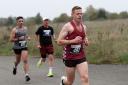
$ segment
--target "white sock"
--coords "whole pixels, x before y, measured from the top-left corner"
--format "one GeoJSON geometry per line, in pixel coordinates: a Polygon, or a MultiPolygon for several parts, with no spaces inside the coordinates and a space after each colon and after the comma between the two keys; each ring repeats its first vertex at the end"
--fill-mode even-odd
{"type": "Polygon", "coordinates": [[[15,65],[12,67],[17,68],[15,65]]]}
{"type": "Polygon", "coordinates": [[[49,67],[49,72],[52,73],[53,67],[49,67]]]}
{"type": "Polygon", "coordinates": [[[25,76],[28,76],[28,73],[26,73],[25,76]]]}
{"type": "Polygon", "coordinates": [[[16,68],[18,67],[16,65],[15,62],[13,67],[16,68]]]}

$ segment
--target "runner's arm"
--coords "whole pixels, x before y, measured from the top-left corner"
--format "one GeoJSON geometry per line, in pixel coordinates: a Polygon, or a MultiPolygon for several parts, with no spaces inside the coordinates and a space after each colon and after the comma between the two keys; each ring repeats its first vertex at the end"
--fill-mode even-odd
{"type": "Polygon", "coordinates": [[[88,38],[87,35],[87,29],[86,31],[87,27],[84,25],[85,36],[84,43],[87,47],[89,44],[88,38]]]}
{"type": "Polygon", "coordinates": [[[15,33],[16,29],[14,27],[11,32],[9,41],[14,42],[18,40],[19,39],[15,38],[15,33]]]}
{"type": "Polygon", "coordinates": [[[35,38],[37,46],[38,45],[40,45],[39,37],[40,36],[36,34],[35,38]]]}
{"type": "Polygon", "coordinates": [[[60,32],[57,40],[57,44],[59,45],[63,45],[70,44],[70,40],[63,39],[67,36],[68,32],[67,27],[68,26],[64,25],[60,32]]]}

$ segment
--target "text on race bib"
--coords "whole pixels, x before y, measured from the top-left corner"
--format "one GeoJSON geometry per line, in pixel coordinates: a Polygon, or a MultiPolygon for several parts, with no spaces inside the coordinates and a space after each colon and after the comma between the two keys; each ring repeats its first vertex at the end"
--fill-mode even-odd
{"type": "Polygon", "coordinates": [[[75,54],[79,53],[81,49],[81,45],[71,45],[71,49],[70,52],[74,54],[75,54]]]}
{"type": "Polygon", "coordinates": [[[44,30],[44,35],[46,36],[50,36],[51,32],[51,30],[44,30]]]}
{"type": "Polygon", "coordinates": [[[19,41],[20,46],[26,47],[27,46],[27,42],[25,41],[19,41]]]}

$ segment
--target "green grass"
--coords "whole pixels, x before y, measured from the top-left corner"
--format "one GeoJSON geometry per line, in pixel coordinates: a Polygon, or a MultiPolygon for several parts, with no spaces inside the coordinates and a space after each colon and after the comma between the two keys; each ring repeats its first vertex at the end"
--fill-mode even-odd
{"type": "MultiPolygon", "coordinates": [[[[87,32],[90,43],[90,44],[86,49],[87,54],[87,58],[89,62],[89,63],[102,64],[102,63],[106,64],[111,63],[109,64],[114,64],[118,63],[118,64],[122,63],[124,64],[128,64],[128,53],[127,55],[128,47],[128,42],[127,44],[128,38],[128,19],[124,19],[119,20],[112,20],[100,21],[96,21],[86,22],[87,28],[87,32]]],[[[11,48],[12,43],[8,42],[9,34],[10,34],[10,30],[8,30],[8,27],[4,26],[6,27],[0,27],[0,49],[0,55],[5,55],[5,56],[9,55],[13,55],[14,54],[11,48]]],[[[31,37],[32,38],[31,41],[30,40],[28,44],[29,50],[29,55],[32,56],[40,56],[39,51],[40,50],[36,48],[35,43],[35,32],[38,26],[36,25],[30,25],[28,26],[29,30],[29,34],[31,37]]],[[[52,23],[50,24],[54,27],[55,33],[55,34],[57,37],[61,29],[64,24],[65,23],[52,23]]],[[[54,47],[55,51],[54,55],[57,57],[61,57],[62,56],[62,52],[63,48],[60,46],[58,46],[54,41],[54,47]]]]}
{"type": "Polygon", "coordinates": [[[120,62],[123,64],[128,64],[128,53],[125,53],[118,58],[120,58],[120,62]]]}

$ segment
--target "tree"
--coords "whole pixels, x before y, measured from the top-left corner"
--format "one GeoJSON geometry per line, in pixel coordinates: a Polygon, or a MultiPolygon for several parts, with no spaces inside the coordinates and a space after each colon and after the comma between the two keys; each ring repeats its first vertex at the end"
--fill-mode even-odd
{"type": "Polygon", "coordinates": [[[86,17],[87,14],[86,13],[86,10],[83,14],[83,21],[89,20],[87,15],[86,17]]]}
{"type": "Polygon", "coordinates": [[[122,17],[123,19],[128,18],[128,13],[125,11],[122,12],[121,11],[119,15],[121,19],[122,17]]]}
{"type": "Polygon", "coordinates": [[[0,18],[0,26],[6,25],[7,21],[7,19],[5,18],[0,18]]]}
{"type": "Polygon", "coordinates": [[[107,19],[107,15],[105,14],[108,13],[104,10],[106,9],[102,9],[102,8],[98,10],[97,14],[97,18],[100,19],[107,19]]]}
{"type": "Polygon", "coordinates": [[[110,13],[108,16],[109,19],[115,19],[119,18],[119,15],[116,13],[110,13]]]}
{"type": "Polygon", "coordinates": [[[35,17],[35,23],[37,24],[41,24],[42,20],[42,18],[40,14],[41,13],[37,13],[37,15],[35,17]]]}
{"type": "Polygon", "coordinates": [[[70,20],[70,18],[66,13],[62,13],[59,17],[54,18],[53,22],[54,21],[55,22],[66,22],[70,20]]]}
{"type": "Polygon", "coordinates": [[[25,21],[27,22],[25,23],[27,26],[31,26],[36,24],[35,19],[35,17],[28,17],[25,21]]]}
{"type": "Polygon", "coordinates": [[[96,20],[97,18],[97,11],[91,4],[88,8],[87,6],[86,15],[89,21],[90,20],[96,20]]]}
{"type": "Polygon", "coordinates": [[[10,16],[7,18],[7,23],[5,24],[9,26],[14,24],[14,18],[10,16]]]}

